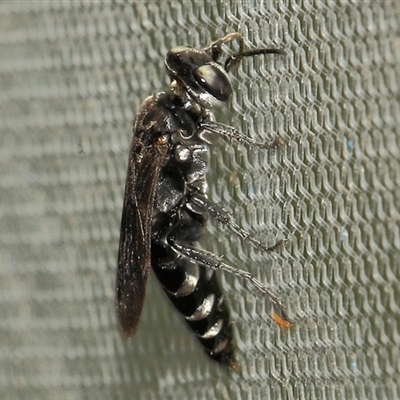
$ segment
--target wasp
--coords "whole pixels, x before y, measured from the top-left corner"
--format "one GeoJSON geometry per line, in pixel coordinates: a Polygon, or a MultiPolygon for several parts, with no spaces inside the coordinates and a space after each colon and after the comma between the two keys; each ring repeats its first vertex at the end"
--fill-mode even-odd
{"type": "Polygon", "coordinates": [[[263,251],[271,252],[283,245],[284,240],[271,247],[264,246],[237,224],[231,214],[208,198],[208,186],[206,176],[212,146],[220,136],[230,140],[265,149],[278,146],[279,139],[271,145],[255,142],[232,127],[215,121],[212,109],[225,104],[231,96],[232,88],[228,74],[237,68],[244,58],[267,54],[285,54],[281,49],[245,49],[243,36],[238,33],[230,33],[201,49],[183,46],[170,49],[165,58],[165,66],[171,81],[169,89],[146,98],[142,104],[134,123],[132,143],[130,149],[121,224],[116,287],[116,302],[117,316],[121,330],[126,338],[132,337],[137,329],[144,301],[149,270],[152,269],[167,297],[183,317],[184,321],[197,337],[209,357],[223,365],[236,370],[239,366],[235,355],[233,330],[228,306],[214,271],[223,270],[245,279],[265,295],[271,307],[273,317],[280,326],[288,327],[292,326],[281,299],[271,290],[247,272],[224,263],[220,257],[195,247],[211,217],[263,251]],[[225,50],[226,44],[237,40],[239,50],[231,55],[225,50]]]}

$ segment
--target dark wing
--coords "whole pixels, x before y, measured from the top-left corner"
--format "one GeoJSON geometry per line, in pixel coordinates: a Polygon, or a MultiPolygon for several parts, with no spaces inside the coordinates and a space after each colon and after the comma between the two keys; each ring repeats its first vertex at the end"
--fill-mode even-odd
{"type": "Polygon", "coordinates": [[[168,150],[168,144],[156,139],[153,144],[145,146],[138,145],[139,139],[134,137],[130,151],[122,217],[118,261],[117,281],[116,285],[117,297],[116,304],[118,320],[123,333],[128,339],[135,333],[139,320],[143,305],[151,259],[151,229],[153,206],[160,171],[168,150]]]}

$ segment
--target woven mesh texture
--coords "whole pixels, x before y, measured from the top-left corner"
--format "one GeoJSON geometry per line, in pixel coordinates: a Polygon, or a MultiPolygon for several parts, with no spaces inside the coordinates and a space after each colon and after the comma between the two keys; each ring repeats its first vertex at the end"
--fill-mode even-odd
{"type": "Polygon", "coordinates": [[[324,2],[232,1],[217,2],[180,0],[171,2],[9,1],[0,4],[0,399],[400,399],[400,232],[400,2],[324,2]],[[162,60],[167,50],[177,45],[203,46],[233,30],[242,32],[249,47],[283,47],[287,52],[286,58],[269,56],[246,60],[233,78],[234,93],[228,106],[218,111],[217,120],[235,126],[258,141],[271,141],[279,135],[286,142],[274,153],[222,141],[214,147],[209,179],[211,198],[233,212],[241,226],[269,245],[285,237],[289,245],[271,258],[214,223],[200,245],[224,257],[226,262],[250,271],[282,296],[296,325],[286,332],[272,322],[263,297],[241,280],[225,274],[220,277],[232,310],[241,371],[232,374],[208,360],[151,278],[139,330],[131,342],[125,342],[117,329],[114,306],[114,291],[121,208],[132,123],[141,102],[149,94],[169,87],[162,60]]]}

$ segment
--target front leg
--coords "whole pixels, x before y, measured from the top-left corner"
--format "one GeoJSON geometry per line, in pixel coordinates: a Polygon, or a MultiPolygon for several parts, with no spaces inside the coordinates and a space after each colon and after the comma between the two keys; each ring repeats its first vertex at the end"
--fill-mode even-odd
{"type": "Polygon", "coordinates": [[[199,129],[201,130],[215,135],[216,134],[227,138],[230,140],[235,140],[239,142],[244,143],[251,147],[257,147],[257,148],[270,150],[271,149],[275,149],[283,144],[283,138],[277,137],[271,144],[255,142],[250,138],[242,134],[235,128],[228,125],[223,124],[213,121],[205,121],[199,124],[199,129]]]}

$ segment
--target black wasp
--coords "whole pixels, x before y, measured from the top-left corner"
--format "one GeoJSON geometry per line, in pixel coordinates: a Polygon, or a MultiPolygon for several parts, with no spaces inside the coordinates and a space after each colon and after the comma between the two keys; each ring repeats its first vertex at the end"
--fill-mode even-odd
{"type": "Polygon", "coordinates": [[[207,183],[205,177],[210,155],[210,146],[221,136],[261,148],[272,147],[257,143],[239,133],[235,128],[215,122],[211,109],[228,101],[233,90],[227,74],[238,67],[243,58],[264,54],[285,54],[279,49],[263,49],[245,50],[243,37],[238,33],[231,33],[202,49],[180,46],[169,51],[165,59],[166,68],[171,80],[170,90],[149,96],[143,103],[135,120],[129,158],[121,226],[117,279],[117,314],[122,331],[128,339],[136,332],[143,305],[150,266],[169,299],[184,318],[185,322],[196,335],[208,355],[218,362],[235,369],[238,365],[234,356],[232,328],[228,308],[214,271],[218,269],[233,273],[250,281],[255,287],[266,295],[272,307],[272,316],[282,326],[292,326],[281,301],[274,293],[247,272],[227,265],[218,257],[193,246],[203,232],[210,216],[262,250],[269,252],[276,249],[282,242],[269,248],[252,238],[249,233],[237,225],[231,215],[219,206],[211,202],[207,196],[207,183]],[[237,40],[239,51],[226,57],[223,63],[223,44],[237,40]]]}

